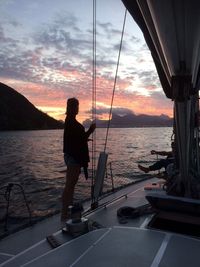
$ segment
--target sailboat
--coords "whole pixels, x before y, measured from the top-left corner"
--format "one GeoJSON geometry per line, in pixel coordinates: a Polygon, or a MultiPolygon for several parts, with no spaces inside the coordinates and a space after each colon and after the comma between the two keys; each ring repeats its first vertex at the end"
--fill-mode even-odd
{"type": "MultiPolygon", "coordinates": [[[[142,181],[114,193],[99,201],[99,205],[92,210],[88,210],[84,214],[84,223],[88,221],[88,230],[82,234],[76,235],[67,231],[58,230],[55,226],[58,222],[58,218],[54,217],[7,237],[0,242],[0,251],[1,266],[94,266],[117,266],[180,267],[190,266],[199,267],[200,233],[199,229],[200,223],[199,215],[200,209],[200,201],[199,142],[198,119],[199,113],[199,98],[198,94],[200,77],[199,65],[200,59],[200,2],[196,0],[122,0],[125,6],[141,29],[151,52],[165,95],[174,101],[174,126],[176,150],[175,160],[176,170],[173,180],[165,189],[152,189],[150,193],[143,190],[149,181],[142,181]],[[131,213],[120,216],[119,212],[121,207],[132,207],[131,213]],[[46,239],[47,235],[52,237],[46,239]]],[[[157,178],[152,178],[151,183],[157,182],[157,178]]]]}

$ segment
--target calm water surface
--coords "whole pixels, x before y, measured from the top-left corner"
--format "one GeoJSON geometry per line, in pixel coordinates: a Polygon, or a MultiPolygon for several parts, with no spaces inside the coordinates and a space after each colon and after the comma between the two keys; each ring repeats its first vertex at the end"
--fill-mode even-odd
{"type": "MultiPolygon", "coordinates": [[[[49,130],[45,131],[26,131],[0,132],[0,188],[9,182],[18,183],[22,183],[34,217],[43,217],[54,213],[60,209],[60,198],[65,180],[65,173],[60,172],[66,169],[63,161],[62,142],[63,130],[49,130]]],[[[107,146],[108,162],[112,162],[112,169],[115,187],[144,177],[144,175],[137,167],[137,163],[148,164],[156,160],[156,156],[150,155],[150,150],[170,150],[170,140],[172,133],[172,128],[132,128],[124,129],[110,129],[107,146]]],[[[11,206],[10,213],[13,217],[17,216],[26,217],[27,213],[21,194],[16,188],[11,195],[11,206]]],[[[82,174],[76,189],[76,199],[82,199],[90,197],[90,189],[91,179],[85,180],[82,174]]],[[[103,151],[105,140],[105,129],[97,129],[96,136],[97,158],[100,151],[103,151]]],[[[3,193],[3,189],[0,192],[0,220],[5,215],[5,199],[3,193]]],[[[110,177],[108,168],[108,177],[106,181],[106,189],[111,189],[110,177]]]]}

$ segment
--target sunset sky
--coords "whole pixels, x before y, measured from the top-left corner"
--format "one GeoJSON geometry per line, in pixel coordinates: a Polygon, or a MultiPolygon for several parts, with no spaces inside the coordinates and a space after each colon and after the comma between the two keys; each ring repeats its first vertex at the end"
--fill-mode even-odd
{"type": "MultiPolygon", "coordinates": [[[[92,93],[92,43],[93,33],[92,20],[93,16],[92,11],[93,0],[0,0],[0,81],[10,86],[22,94],[39,109],[58,119],[65,119],[66,99],[70,97],[77,97],[80,102],[80,109],[79,120],[83,121],[91,116],[92,93]]],[[[172,117],[172,101],[166,98],[163,92],[149,51],[140,30],[130,15],[128,13],[126,24],[114,102],[113,111],[121,115],[131,112],[138,114],[143,113],[153,115],[167,114],[172,117]]],[[[121,0],[97,0],[97,57],[97,113],[100,118],[107,118],[109,112],[120,41],[125,9],[121,0]]]]}

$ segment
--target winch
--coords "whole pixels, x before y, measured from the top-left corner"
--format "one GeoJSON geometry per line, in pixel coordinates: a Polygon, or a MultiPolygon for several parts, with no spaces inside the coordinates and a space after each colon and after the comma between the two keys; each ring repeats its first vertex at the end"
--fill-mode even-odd
{"type": "Polygon", "coordinates": [[[75,204],[68,207],[68,212],[70,216],[70,219],[66,221],[66,231],[72,235],[73,236],[78,236],[88,232],[89,230],[88,223],[88,219],[82,216],[83,207],[81,203],[75,203],[75,204]]]}

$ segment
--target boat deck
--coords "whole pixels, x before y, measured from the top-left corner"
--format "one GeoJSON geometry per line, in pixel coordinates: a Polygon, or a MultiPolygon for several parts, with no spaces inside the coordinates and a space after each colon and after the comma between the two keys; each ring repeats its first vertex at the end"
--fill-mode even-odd
{"type": "MultiPolygon", "coordinates": [[[[92,266],[96,267],[103,266],[135,266],[168,267],[179,266],[184,267],[188,266],[199,267],[199,257],[200,242],[198,239],[183,235],[149,229],[146,227],[152,215],[145,215],[132,219],[127,219],[121,223],[117,216],[117,210],[121,207],[126,206],[137,207],[147,203],[145,196],[144,185],[151,181],[144,181],[123,189],[102,200],[108,204],[102,206],[95,211],[86,216],[91,221],[97,222],[101,228],[92,231],[76,238],[59,230],[59,215],[47,219],[31,227],[27,228],[4,239],[0,243],[0,266],[50,266],[92,266]],[[56,248],[52,249],[45,237],[52,234],[61,245],[56,248]]],[[[158,181],[154,177],[151,182],[158,181]]],[[[85,209],[88,209],[86,202],[85,209]]]]}

